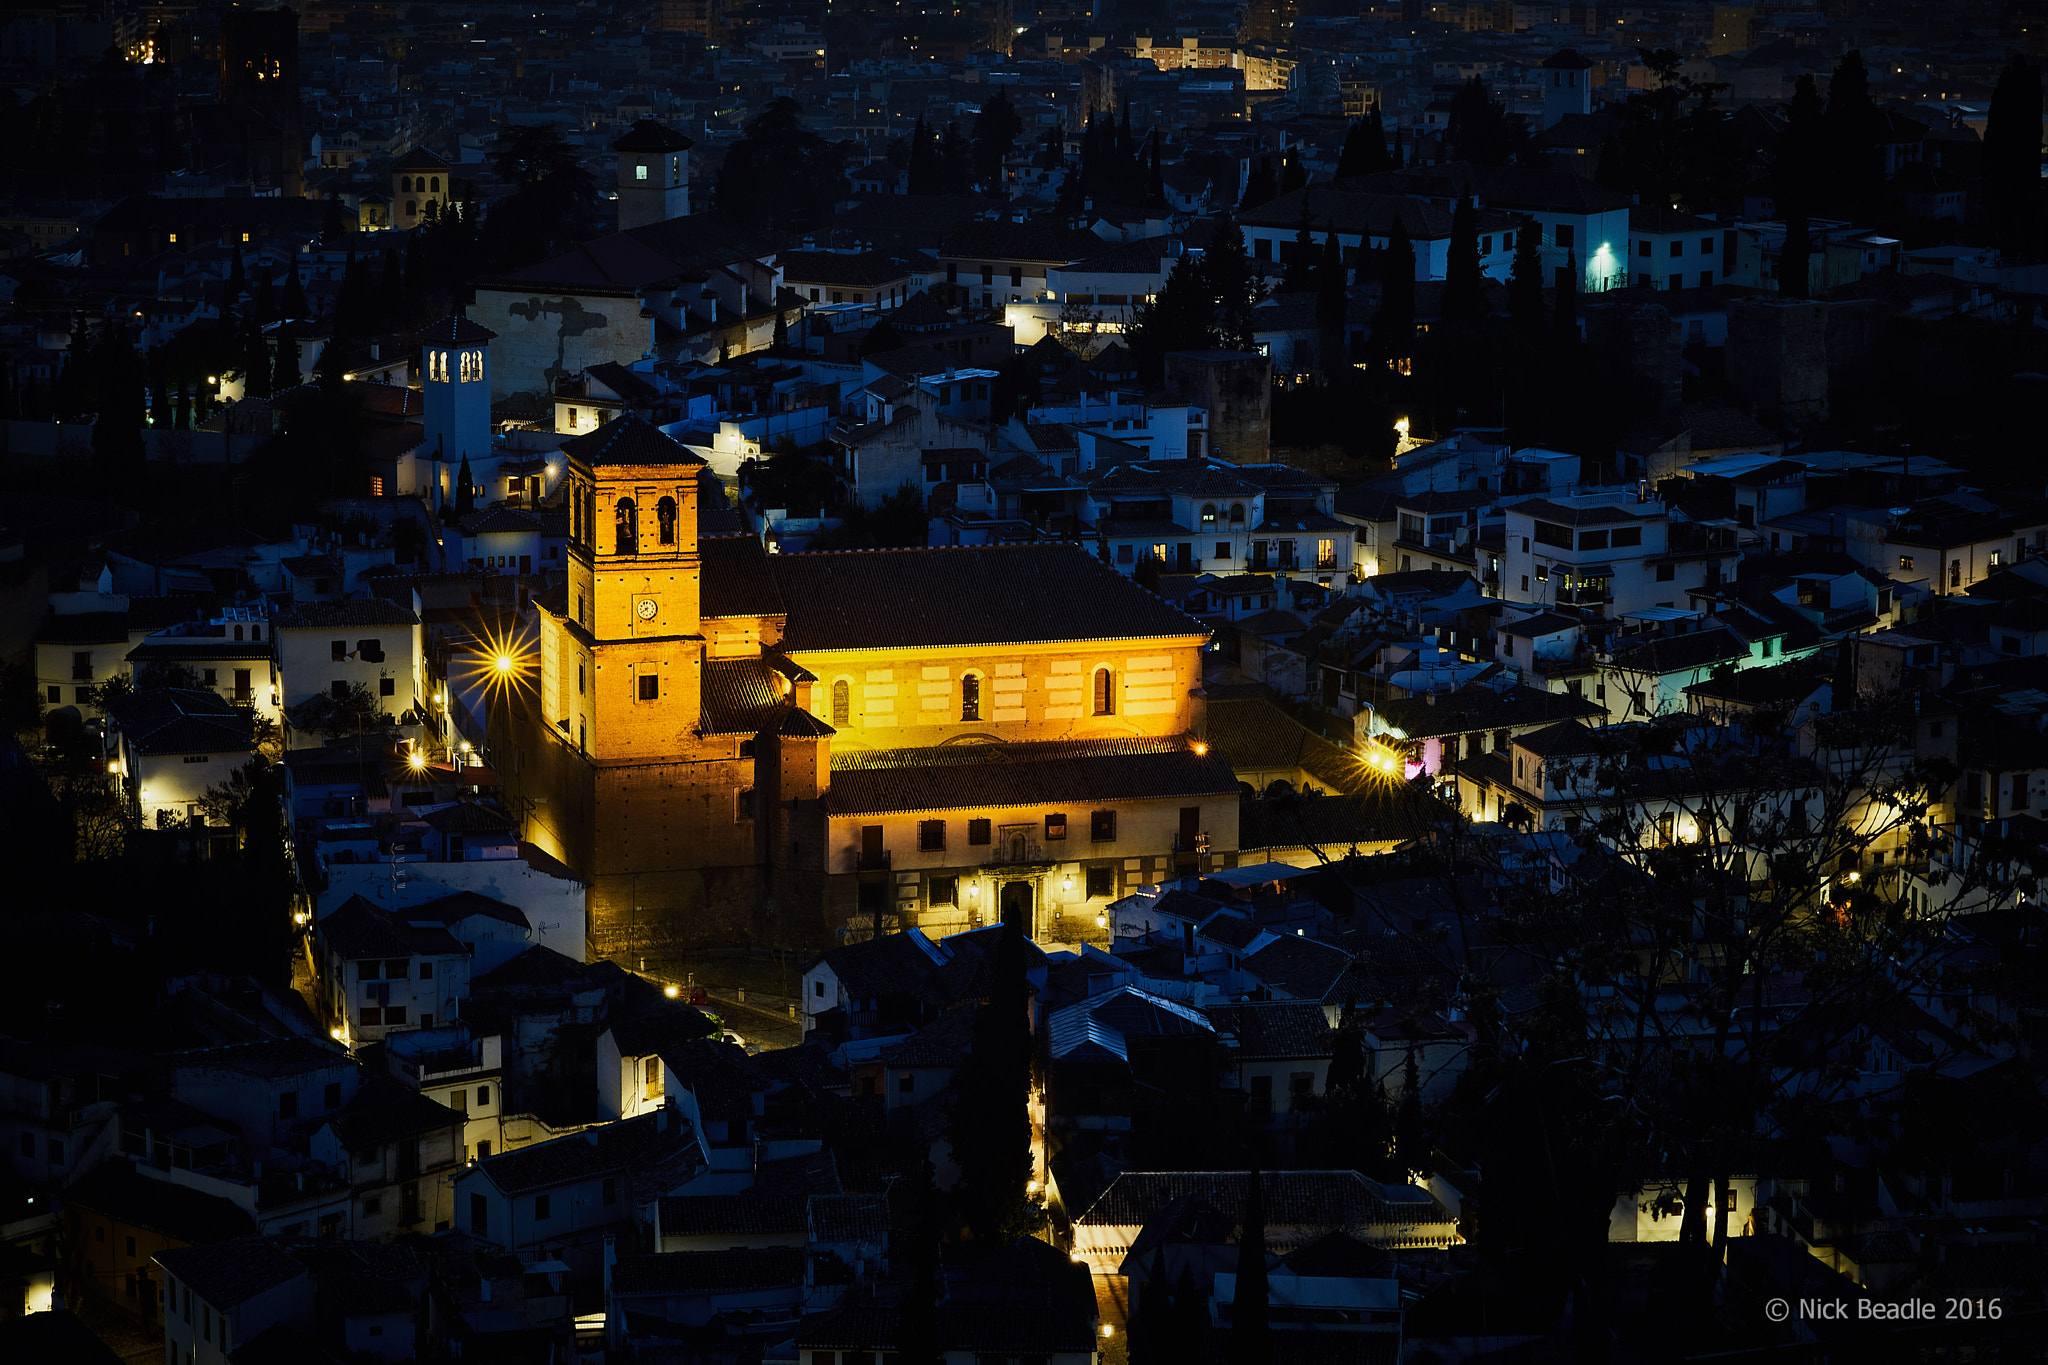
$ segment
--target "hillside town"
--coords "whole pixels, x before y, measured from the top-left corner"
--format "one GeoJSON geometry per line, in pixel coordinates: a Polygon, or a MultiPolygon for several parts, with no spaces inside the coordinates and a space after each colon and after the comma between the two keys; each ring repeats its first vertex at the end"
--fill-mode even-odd
{"type": "Polygon", "coordinates": [[[958,2],[22,0],[0,31],[0,828],[13,837],[0,907],[0,1360],[139,1365],[1402,1365],[1759,1360],[2034,1360],[2048,1339],[2048,916],[2048,221],[2039,5],[1881,0],[958,2]]]}

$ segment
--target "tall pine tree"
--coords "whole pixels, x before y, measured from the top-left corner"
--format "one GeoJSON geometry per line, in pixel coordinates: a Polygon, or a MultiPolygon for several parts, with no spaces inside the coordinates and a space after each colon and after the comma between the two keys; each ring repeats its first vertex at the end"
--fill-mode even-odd
{"type": "Polygon", "coordinates": [[[288,320],[310,320],[311,315],[302,281],[300,277],[297,253],[295,249],[290,252],[285,269],[285,280],[279,304],[281,318],[288,320]]]}
{"type": "Polygon", "coordinates": [[[1287,249],[1284,271],[1280,288],[1281,293],[1299,293],[1311,291],[1315,285],[1315,272],[1320,259],[1314,235],[1309,192],[1304,190],[1299,207],[1295,237],[1287,249]]]}
{"type": "Polygon", "coordinates": [[[1372,341],[1379,355],[1386,360],[1398,360],[1410,354],[1415,324],[1415,253],[1404,223],[1397,218],[1381,263],[1381,299],[1373,323],[1372,341]]]}
{"type": "Polygon", "coordinates": [[[1024,926],[1006,916],[994,951],[989,998],[977,1013],[967,1066],[956,1081],[951,1133],[954,1153],[961,1169],[960,1200],[975,1239],[1005,1245],[1026,1231],[1029,1222],[1026,1189],[1032,1166],[1028,1104],[1032,1055],[1024,926]]]}
{"type": "Polygon", "coordinates": [[[1322,371],[1327,380],[1334,382],[1348,365],[1345,336],[1349,292],[1347,269],[1343,261],[1340,242],[1334,230],[1325,236],[1320,265],[1317,272],[1315,314],[1318,327],[1318,348],[1322,371]]]}

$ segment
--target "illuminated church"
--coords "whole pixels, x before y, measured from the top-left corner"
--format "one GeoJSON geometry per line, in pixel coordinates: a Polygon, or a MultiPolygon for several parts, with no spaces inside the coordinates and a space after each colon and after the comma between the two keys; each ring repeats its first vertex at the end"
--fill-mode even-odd
{"type": "Polygon", "coordinates": [[[592,882],[591,951],[620,958],[719,944],[817,945],[839,934],[919,925],[934,936],[1010,917],[1044,940],[1100,940],[1106,903],[1177,868],[1226,864],[1237,847],[1238,785],[1227,763],[1201,740],[1201,657],[1208,630],[1075,545],[1046,544],[769,555],[751,535],[699,536],[700,459],[651,425],[627,416],[563,446],[571,536],[566,584],[540,597],[539,684],[526,692],[508,782],[529,811],[529,836],[592,882]]]}

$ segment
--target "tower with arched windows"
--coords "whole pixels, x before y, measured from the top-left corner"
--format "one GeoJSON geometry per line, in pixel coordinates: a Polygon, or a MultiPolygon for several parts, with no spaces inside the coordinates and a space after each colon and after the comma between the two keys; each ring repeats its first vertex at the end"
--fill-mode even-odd
{"type": "Polygon", "coordinates": [[[688,152],[694,141],[655,120],[638,120],[630,131],[612,144],[617,160],[618,229],[624,231],[690,214],[688,152]]]}
{"type": "Polygon", "coordinates": [[[398,230],[410,230],[445,209],[450,198],[452,184],[449,163],[426,148],[415,147],[397,160],[391,168],[392,226],[398,230]]]}
{"type": "Polygon", "coordinates": [[[555,718],[568,718],[574,745],[598,762],[670,761],[688,750],[700,717],[704,654],[700,615],[701,573],[698,540],[698,480],[703,461],[648,423],[630,414],[565,444],[570,522],[568,576],[554,662],[555,718]]]}
{"type": "Polygon", "coordinates": [[[436,482],[444,499],[453,500],[458,490],[447,485],[467,456],[475,483],[489,489],[496,462],[491,440],[489,343],[497,334],[459,314],[450,315],[415,335],[420,348],[419,371],[422,391],[423,457],[441,462],[436,482]]]}

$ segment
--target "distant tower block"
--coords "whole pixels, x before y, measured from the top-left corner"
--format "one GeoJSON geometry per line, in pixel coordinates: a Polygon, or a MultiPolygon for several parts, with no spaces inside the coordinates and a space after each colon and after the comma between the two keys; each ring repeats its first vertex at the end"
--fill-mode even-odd
{"type": "Polygon", "coordinates": [[[1541,72],[1544,100],[1542,127],[1548,130],[1570,114],[1590,114],[1592,108],[1591,63],[1574,50],[1567,47],[1544,61],[1541,72]]]}
{"type": "Polygon", "coordinates": [[[690,214],[688,152],[694,141],[655,120],[637,120],[631,130],[612,144],[617,157],[618,230],[624,231],[690,214]]]}
{"type": "Polygon", "coordinates": [[[391,170],[392,226],[398,230],[409,230],[446,209],[451,183],[449,163],[423,147],[415,147],[395,162],[391,170]],[[430,214],[429,205],[435,206],[430,214]]]}

